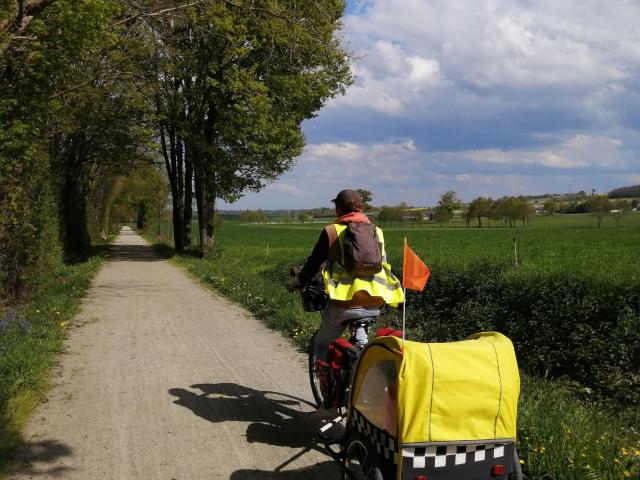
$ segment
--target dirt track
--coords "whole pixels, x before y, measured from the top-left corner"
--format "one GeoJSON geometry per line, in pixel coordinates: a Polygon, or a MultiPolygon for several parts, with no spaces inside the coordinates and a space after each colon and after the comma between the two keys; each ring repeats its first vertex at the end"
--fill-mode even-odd
{"type": "Polygon", "coordinates": [[[116,241],[111,259],[96,277],[71,330],[66,351],[55,370],[49,397],[36,411],[29,424],[10,479],[151,479],[155,480],[226,479],[339,479],[337,467],[313,445],[312,436],[319,423],[308,403],[310,396],[304,356],[295,350],[284,338],[256,322],[241,308],[199,286],[176,267],[156,257],[147,244],[130,230],[124,230],[116,241]]]}

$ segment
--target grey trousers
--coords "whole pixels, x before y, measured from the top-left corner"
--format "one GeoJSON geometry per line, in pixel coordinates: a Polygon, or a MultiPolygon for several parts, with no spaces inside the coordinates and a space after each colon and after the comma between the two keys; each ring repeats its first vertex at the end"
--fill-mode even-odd
{"type": "MultiPolygon", "coordinates": [[[[315,338],[314,351],[316,358],[326,361],[326,357],[329,344],[341,336],[344,330],[348,325],[350,321],[355,319],[370,318],[374,319],[380,315],[380,307],[367,308],[363,307],[349,308],[342,308],[329,301],[326,306],[321,312],[321,323],[315,338]]],[[[359,329],[356,333],[356,342],[366,344],[368,340],[363,329],[359,329]]]]}

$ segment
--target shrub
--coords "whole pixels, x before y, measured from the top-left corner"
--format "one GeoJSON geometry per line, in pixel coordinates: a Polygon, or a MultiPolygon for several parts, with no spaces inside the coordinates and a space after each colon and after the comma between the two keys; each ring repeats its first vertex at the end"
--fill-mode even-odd
{"type": "Polygon", "coordinates": [[[628,403],[640,400],[640,289],[638,285],[627,285],[580,277],[570,273],[515,271],[505,265],[478,263],[467,267],[433,266],[433,274],[423,294],[409,294],[408,309],[409,318],[408,327],[414,335],[424,340],[447,341],[461,339],[471,333],[483,330],[497,330],[510,337],[514,343],[521,368],[529,373],[554,378],[566,377],[576,381],[585,387],[584,392],[595,391],[628,403]]]}

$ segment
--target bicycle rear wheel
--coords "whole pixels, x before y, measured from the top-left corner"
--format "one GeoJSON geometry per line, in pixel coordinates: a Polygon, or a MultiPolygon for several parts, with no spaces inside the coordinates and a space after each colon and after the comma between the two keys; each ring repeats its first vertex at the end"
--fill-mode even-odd
{"type": "Polygon", "coordinates": [[[308,366],[309,378],[312,392],[316,406],[316,408],[331,408],[331,399],[325,399],[322,392],[320,374],[316,361],[316,356],[314,350],[315,339],[317,334],[317,332],[311,337],[308,349],[308,366]]]}
{"type": "Polygon", "coordinates": [[[385,480],[377,463],[377,455],[370,442],[359,434],[353,433],[348,439],[345,445],[343,465],[344,469],[343,480],[385,480]]]}

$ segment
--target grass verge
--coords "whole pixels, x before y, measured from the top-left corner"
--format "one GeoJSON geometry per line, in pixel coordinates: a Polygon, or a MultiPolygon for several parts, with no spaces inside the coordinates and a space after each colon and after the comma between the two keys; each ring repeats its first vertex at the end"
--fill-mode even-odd
{"type": "Polygon", "coordinates": [[[21,437],[21,432],[29,416],[41,400],[48,384],[49,372],[56,354],[62,350],[68,327],[79,307],[80,302],[91,282],[107,255],[107,245],[94,247],[89,257],[84,260],[62,266],[41,281],[39,292],[27,302],[18,306],[0,308],[0,477],[21,437]]]}
{"type": "MultiPolygon", "coordinates": [[[[519,408],[518,449],[525,472],[535,480],[636,479],[640,478],[640,415],[637,406],[620,406],[616,404],[589,400],[576,393],[568,382],[552,381],[523,374],[519,408]]],[[[318,325],[318,315],[304,313],[298,296],[288,293],[284,287],[287,280],[285,264],[276,269],[259,263],[243,261],[242,255],[223,248],[211,259],[201,260],[188,255],[174,255],[172,261],[188,271],[202,282],[244,306],[269,326],[286,334],[299,348],[304,348],[318,325]]],[[[171,258],[166,245],[156,244],[153,248],[171,258]]],[[[397,321],[392,314],[379,322],[397,326],[397,321]]],[[[148,240],[153,241],[153,237],[147,236],[148,240]]]]}

